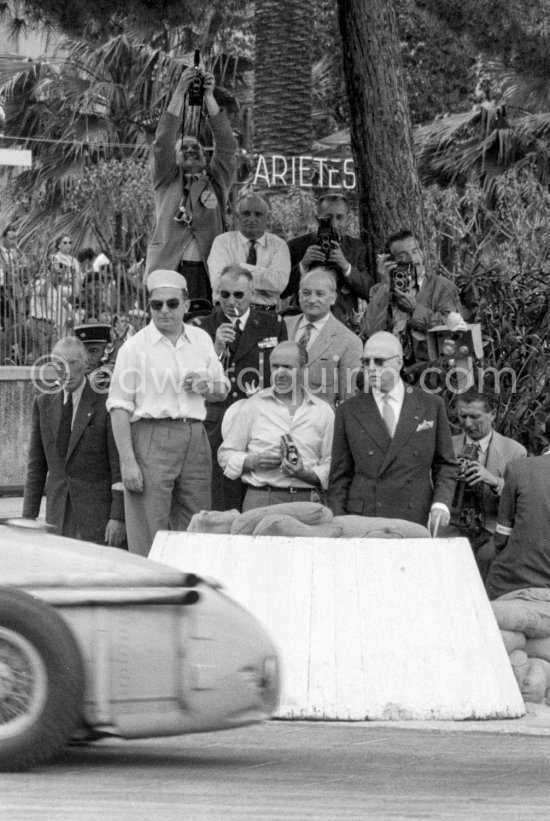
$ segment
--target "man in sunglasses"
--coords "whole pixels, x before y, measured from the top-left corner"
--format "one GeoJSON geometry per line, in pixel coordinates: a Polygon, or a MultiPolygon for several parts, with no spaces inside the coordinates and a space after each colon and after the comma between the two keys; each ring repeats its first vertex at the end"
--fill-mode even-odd
{"type": "Polygon", "coordinates": [[[211,452],[203,422],[206,416],[205,401],[223,401],[228,393],[227,381],[211,340],[206,331],[182,322],[190,306],[184,277],[174,271],[158,270],[149,275],[147,283],[152,321],[134,335],[120,348],[114,370],[107,405],[111,415],[114,436],[120,454],[129,547],[131,552],[147,556],[156,532],[162,529],[185,530],[194,513],[211,509],[211,452]]]}
{"type": "Polygon", "coordinates": [[[375,334],[366,341],[362,362],[365,373],[365,390],[337,407],[328,494],[328,503],[335,515],[351,514],[401,519],[428,526],[433,535],[449,524],[457,474],[457,466],[449,425],[443,400],[439,397],[404,384],[400,376],[403,360],[403,352],[400,342],[393,334],[383,331],[375,334]]]}
{"type": "Polygon", "coordinates": [[[239,478],[235,480],[225,477],[217,461],[217,452],[222,442],[221,426],[227,408],[237,401],[270,384],[270,354],[276,345],[287,338],[286,324],[275,313],[251,309],[253,294],[253,275],[248,268],[240,265],[232,265],[223,269],[219,283],[219,305],[210,316],[197,318],[194,322],[208,333],[214,342],[215,350],[230,381],[230,392],[223,403],[207,403],[206,427],[212,451],[212,509],[220,510],[240,509],[245,489],[239,478]]]}
{"type": "Polygon", "coordinates": [[[225,112],[221,111],[214,95],[215,82],[212,72],[203,72],[204,103],[214,143],[213,153],[207,169],[204,149],[193,136],[185,135],[176,141],[190,84],[196,77],[196,69],[191,67],[184,70],[169,105],[160,118],[153,147],[152,174],[155,202],[156,224],[147,252],[145,275],[158,269],[177,270],[186,277],[189,299],[211,299],[211,289],[206,264],[214,238],[225,230],[225,214],[228,194],[236,169],[236,144],[230,123],[225,112]]]}
{"type": "Polygon", "coordinates": [[[337,297],[331,311],[340,321],[355,329],[356,315],[360,307],[359,300],[367,300],[372,281],[367,269],[365,244],[360,240],[346,233],[350,215],[350,207],[346,195],[330,192],[319,198],[317,213],[318,220],[327,220],[331,225],[334,237],[330,242],[331,247],[328,253],[320,246],[318,231],[295,237],[288,242],[291,261],[291,271],[288,284],[281,296],[283,299],[290,297],[296,302],[301,279],[310,269],[325,265],[334,271],[337,281],[337,297]]]}
{"type": "Polygon", "coordinates": [[[229,265],[239,264],[251,272],[253,279],[253,293],[252,304],[262,309],[276,311],[280,294],[287,284],[290,271],[290,256],[286,241],[274,234],[266,231],[268,215],[268,204],[262,196],[253,192],[241,198],[238,204],[238,230],[225,232],[214,239],[208,261],[208,267],[215,303],[219,300],[219,280],[222,270],[229,265]]]}

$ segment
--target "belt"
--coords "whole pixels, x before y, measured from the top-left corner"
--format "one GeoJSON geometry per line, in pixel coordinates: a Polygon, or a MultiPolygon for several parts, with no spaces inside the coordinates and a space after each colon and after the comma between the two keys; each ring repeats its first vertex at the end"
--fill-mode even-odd
{"type": "Polygon", "coordinates": [[[202,423],[202,420],[194,418],[184,417],[178,418],[164,417],[162,418],[142,418],[142,422],[143,421],[158,423],[185,423],[189,424],[198,423],[202,423]]]}
{"type": "Polygon", "coordinates": [[[258,310],[260,310],[270,312],[277,312],[277,306],[275,305],[252,304],[251,304],[251,309],[258,310]]]}
{"type": "Polygon", "coordinates": [[[291,495],[303,492],[310,494],[316,488],[298,487],[280,487],[268,485],[260,486],[255,486],[249,485],[250,488],[256,491],[269,492],[287,492],[291,494],[291,495]]]}

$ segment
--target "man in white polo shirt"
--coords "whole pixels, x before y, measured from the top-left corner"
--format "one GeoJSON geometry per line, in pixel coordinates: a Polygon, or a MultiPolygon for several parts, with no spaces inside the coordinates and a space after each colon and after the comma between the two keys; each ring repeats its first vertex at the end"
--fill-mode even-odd
{"type": "Polygon", "coordinates": [[[147,555],[157,531],[163,529],[185,530],[193,514],[211,508],[211,453],[203,422],[206,415],[205,401],[224,401],[228,391],[228,384],[210,338],[202,329],[184,324],[183,319],[189,307],[185,277],[173,271],[159,270],[150,274],[147,280],[152,321],[128,340],[119,352],[112,379],[107,406],[111,414],[113,431],[120,456],[129,546],[131,552],[147,555]]]}

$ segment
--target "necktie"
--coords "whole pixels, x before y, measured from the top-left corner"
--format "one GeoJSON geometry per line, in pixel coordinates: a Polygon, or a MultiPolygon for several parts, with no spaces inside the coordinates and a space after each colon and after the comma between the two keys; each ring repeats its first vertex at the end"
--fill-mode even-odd
{"type": "Polygon", "coordinates": [[[393,438],[394,433],[396,424],[394,412],[390,404],[390,398],[388,394],[383,394],[383,411],[382,416],[387,428],[390,435],[393,438]]]}
{"type": "Polygon", "coordinates": [[[242,335],[242,329],[240,319],[237,319],[234,325],[235,337],[233,341],[229,347],[233,354],[237,349],[241,335],[242,335]]]}
{"type": "Polygon", "coordinates": [[[312,323],[308,323],[305,327],[302,335],[298,341],[298,344],[304,348],[308,346],[314,326],[312,323]]]}
{"type": "Polygon", "coordinates": [[[72,393],[69,393],[67,400],[63,405],[58,429],[56,439],[56,447],[61,458],[65,458],[68,449],[71,433],[73,410],[73,404],[72,393]]]}
{"type": "Polygon", "coordinates": [[[246,262],[249,264],[254,265],[258,264],[257,263],[256,241],[251,239],[248,244],[250,245],[247,258],[246,262]]]}

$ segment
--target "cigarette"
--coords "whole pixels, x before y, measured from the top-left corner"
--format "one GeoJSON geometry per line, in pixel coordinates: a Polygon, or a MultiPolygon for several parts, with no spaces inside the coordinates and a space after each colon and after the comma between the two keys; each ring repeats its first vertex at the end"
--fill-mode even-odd
{"type": "Polygon", "coordinates": [[[234,310],[234,314],[238,319],[239,315],[239,310],[237,306],[235,306],[234,310]]]}

